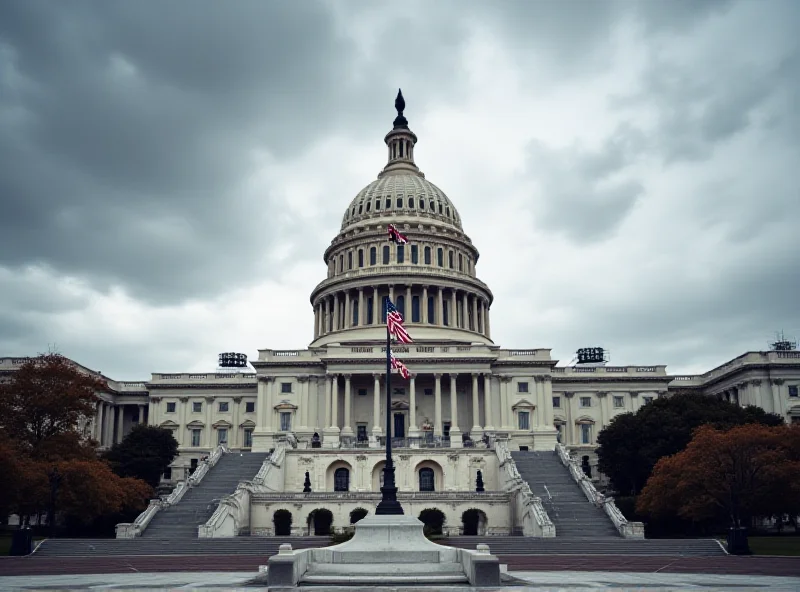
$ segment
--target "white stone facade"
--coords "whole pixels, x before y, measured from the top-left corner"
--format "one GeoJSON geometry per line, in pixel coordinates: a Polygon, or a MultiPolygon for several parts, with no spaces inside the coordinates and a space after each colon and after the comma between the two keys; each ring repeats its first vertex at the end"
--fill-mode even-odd
{"type": "MultiPolygon", "coordinates": [[[[400,117],[385,139],[390,157],[378,179],[359,192],[346,209],[340,231],[324,254],[327,275],[311,293],[310,347],[302,350],[263,349],[252,363],[256,373],[154,374],[145,382],[120,382],[108,379],[110,390],[101,394],[96,417],[84,427],[104,448],[120,440],[136,422],[143,422],[173,430],[181,452],[164,481],[182,481],[197,462],[222,443],[234,450],[268,451],[290,432],[299,440],[298,451],[287,456],[287,479],[280,490],[297,493],[301,459],[309,459],[315,492],[333,492],[324,464],[334,457],[353,467],[353,494],[374,495],[374,474],[368,466],[378,456],[385,432],[386,327],[381,314],[383,298],[389,296],[403,313],[414,344],[392,347],[412,373],[408,381],[392,375],[391,435],[408,462],[397,467],[401,492],[414,493],[414,467],[424,461],[440,464],[443,492],[469,492],[466,468],[479,455],[483,434],[508,434],[510,449],[553,450],[558,439],[575,455],[593,465],[597,434],[616,414],[635,411],[652,399],[680,390],[692,390],[781,414],[788,421],[800,421],[800,351],[751,352],[700,376],[669,376],[665,366],[562,367],[546,348],[507,350],[493,343],[491,328],[492,290],[477,277],[478,250],[463,230],[461,217],[447,195],[426,179],[414,162],[415,136],[400,117]],[[409,240],[400,246],[387,240],[387,224],[393,223],[409,240]],[[444,455],[464,464],[463,473],[447,461],[434,460],[444,455]],[[322,448],[310,448],[316,433],[322,448]]],[[[0,380],[25,362],[20,358],[0,358],[0,380]]],[[[487,460],[486,491],[499,490],[495,466],[487,460]]],[[[341,500],[343,514],[362,500],[341,500]]]]}

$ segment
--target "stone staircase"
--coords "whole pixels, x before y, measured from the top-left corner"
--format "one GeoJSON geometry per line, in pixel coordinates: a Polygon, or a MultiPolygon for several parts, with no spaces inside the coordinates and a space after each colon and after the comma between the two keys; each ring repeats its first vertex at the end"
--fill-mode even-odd
{"type": "Polygon", "coordinates": [[[142,534],[143,539],[196,539],[199,525],[204,524],[212,515],[222,497],[233,493],[240,481],[252,480],[258,472],[263,462],[266,458],[266,454],[245,452],[224,454],[212,469],[211,468],[197,486],[189,489],[178,503],[157,513],[142,534]]]}
{"type": "MultiPolygon", "coordinates": [[[[68,557],[145,556],[195,556],[216,555],[220,556],[255,555],[266,557],[277,553],[280,543],[290,543],[294,549],[329,546],[330,540],[327,536],[307,537],[246,537],[199,539],[186,538],[171,540],[154,538],[118,539],[49,539],[42,543],[35,552],[35,556],[68,557]]],[[[725,551],[715,539],[659,539],[631,540],[618,537],[570,538],[541,539],[524,537],[500,536],[485,537],[459,536],[435,541],[444,545],[474,550],[478,544],[486,543],[493,554],[502,556],[513,555],[614,555],[637,556],[714,556],[725,555],[725,551]]]]}
{"type": "Polygon", "coordinates": [[[521,451],[511,453],[521,477],[528,483],[533,494],[541,498],[544,507],[556,529],[556,537],[578,537],[582,538],[609,537],[620,537],[619,532],[604,510],[591,504],[582,490],[572,477],[569,471],[561,462],[556,452],[535,452],[521,451]]]}

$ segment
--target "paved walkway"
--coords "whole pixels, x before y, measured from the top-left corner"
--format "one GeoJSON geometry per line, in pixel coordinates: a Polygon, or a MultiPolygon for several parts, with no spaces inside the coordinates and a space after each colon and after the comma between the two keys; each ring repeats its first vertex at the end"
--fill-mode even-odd
{"type": "MultiPolygon", "coordinates": [[[[755,590],[773,592],[797,592],[800,588],[800,578],[753,576],[653,573],[644,574],[636,573],[525,571],[516,571],[509,574],[516,579],[514,588],[504,588],[518,592],[584,592],[588,590],[630,590],[660,592],[701,590],[705,592],[729,592],[733,590],[755,590]]],[[[185,588],[211,590],[253,590],[244,586],[256,575],[251,572],[180,572],[176,573],[137,573],[96,575],[9,576],[0,578],[0,589],[5,591],[42,589],[51,588],[61,591],[83,591],[108,589],[143,590],[185,588]]],[[[465,587],[439,587],[438,592],[461,592],[465,587]]],[[[331,592],[343,592],[345,588],[334,587],[325,589],[331,592]]],[[[404,588],[405,592],[415,592],[424,588],[411,587],[404,588]]],[[[381,588],[371,588],[377,592],[381,588]]]]}
{"type": "MultiPolygon", "coordinates": [[[[501,555],[500,560],[512,571],[586,571],[660,573],[757,575],[800,577],[800,558],[788,557],[738,557],[734,556],[700,557],[614,556],[581,556],[551,555],[545,556],[501,555]]],[[[242,572],[257,573],[259,565],[267,564],[267,555],[209,556],[60,557],[0,557],[0,576],[79,574],[103,574],[169,572],[242,572]]]]}

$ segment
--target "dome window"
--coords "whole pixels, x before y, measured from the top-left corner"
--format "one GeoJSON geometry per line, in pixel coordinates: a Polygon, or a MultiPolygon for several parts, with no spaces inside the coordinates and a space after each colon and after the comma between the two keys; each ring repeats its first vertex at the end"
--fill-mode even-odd
{"type": "Polygon", "coordinates": [[[398,196],[396,200],[396,208],[398,208],[399,209],[403,207],[403,198],[402,196],[398,196]]]}
{"type": "Polygon", "coordinates": [[[440,215],[443,214],[443,207],[442,203],[439,203],[438,206],[438,210],[440,215]]]}
{"type": "Polygon", "coordinates": [[[388,245],[384,245],[386,246],[383,246],[382,259],[382,263],[383,265],[387,265],[389,264],[390,256],[390,248],[388,245]]]}
{"type": "Polygon", "coordinates": [[[429,203],[430,208],[431,212],[435,212],[435,203],[433,199],[431,199],[429,203]]]}
{"type": "Polygon", "coordinates": [[[364,250],[359,248],[358,253],[358,267],[363,269],[364,265],[364,250]]]}
{"type": "Polygon", "coordinates": [[[351,209],[351,216],[355,215],[355,211],[356,207],[354,204],[351,209]]]}
{"type": "Polygon", "coordinates": [[[432,258],[431,257],[431,247],[425,245],[424,250],[424,263],[427,265],[431,265],[432,258]]]}
{"type": "Polygon", "coordinates": [[[375,201],[375,210],[379,210],[380,209],[380,205],[381,203],[379,198],[376,198],[375,201]]]}
{"type": "Polygon", "coordinates": [[[370,212],[371,206],[371,202],[367,202],[366,205],[366,212],[370,212]]]}
{"type": "Polygon", "coordinates": [[[377,259],[377,250],[374,246],[370,248],[369,257],[370,261],[370,265],[372,266],[376,265],[377,259]]]}
{"type": "Polygon", "coordinates": [[[437,249],[437,263],[439,267],[444,267],[444,253],[442,248],[441,247],[437,249]]]}
{"type": "Polygon", "coordinates": [[[449,205],[446,209],[446,216],[449,217],[451,216],[449,205]]]}
{"type": "Polygon", "coordinates": [[[360,204],[358,210],[359,215],[363,213],[363,204],[360,204]]]}
{"type": "Polygon", "coordinates": [[[391,199],[388,195],[385,200],[385,209],[390,209],[391,207],[391,199]]]}
{"type": "Polygon", "coordinates": [[[414,209],[414,199],[413,197],[409,197],[408,202],[408,208],[410,209],[414,209]]]}
{"type": "Polygon", "coordinates": [[[421,197],[420,196],[419,202],[419,206],[421,210],[424,210],[425,208],[425,203],[423,198],[421,197]]]}

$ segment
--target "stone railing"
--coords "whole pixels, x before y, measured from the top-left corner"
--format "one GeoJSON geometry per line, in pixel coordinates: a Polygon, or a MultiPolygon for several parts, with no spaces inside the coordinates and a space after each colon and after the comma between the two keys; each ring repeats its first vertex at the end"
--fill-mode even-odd
{"type": "Polygon", "coordinates": [[[227,450],[224,446],[219,446],[206,460],[201,462],[195,471],[186,482],[180,481],[169,495],[162,499],[152,499],[149,505],[132,523],[120,523],[115,526],[116,538],[134,538],[139,537],[159,511],[179,503],[188,489],[198,485],[211,467],[213,467],[227,450]]]}
{"type": "MultiPolygon", "coordinates": [[[[296,501],[380,501],[382,494],[378,492],[313,492],[309,493],[289,492],[278,493],[255,491],[252,497],[253,501],[266,502],[285,501],[289,503],[296,501]]],[[[465,501],[487,501],[505,503],[509,500],[509,492],[505,491],[494,492],[456,491],[437,492],[397,491],[397,499],[412,501],[416,500],[452,502],[465,501]]]]}
{"type": "Polygon", "coordinates": [[[279,443],[276,448],[265,460],[253,480],[240,482],[233,493],[222,497],[215,511],[206,523],[198,526],[198,538],[229,538],[248,533],[250,529],[250,508],[252,496],[257,492],[277,492],[281,490],[283,485],[283,464],[285,457],[285,447],[283,443],[279,443]]]}
{"type": "Polygon", "coordinates": [[[556,531],[554,526],[542,504],[541,499],[533,494],[528,483],[523,480],[510,453],[506,439],[497,439],[494,446],[495,452],[498,457],[501,477],[504,482],[504,489],[512,495],[512,508],[516,514],[516,519],[512,521],[512,528],[516,526],[516,523],[521,522],[524,536],[534,537],[551,538],[556,536],[556,531]]]}
{"type": "Polygon", "coordinates": [[[629,522],[616,506],[612,497],[606,496],[597,491],[592,482],[580,468],[576,460],[571,457],[564,446],[560,443],[556,445],[556,450],[561,461],[569,470],[572,477],[579,485],[589,501],[597,507],[602,507],[612,521],[619,532],[625,538],[631,538],[644,539],[644,525],[640,522],[629,522]]]}
{"type": "Polygon", "coordinates": [[[201,374],[179,373],[170,374],[162,373],[153,373],[150,382],[169,381],[207,382],[212,381],[220,381],[253,382],[256,380],[256,375],[253,371],[249,373],[213,373],[201,374]]]}
{"type": "Polygon", "coordinates": [[[365,279],[377,276],[389,275],[393,276],[406,276],[410,277],[421,276],[428,278],[436,277],[453,280],[462,283],[468,283],[478,287],[486,292],[491,293],[487,285],[483,282],[467,273],[454,270],[426,265],[377,265],[344,272],[327,278],[318,284],[312,295],[321,293],[329,287],[346,280],[365,279]]]}
{"type": "Polygon", "coordinates": [[[556,367],[552,369],[555,374],[570,376],[580,376],[586,374],[601,375],[612,374],[617,375],[621,374],[641,376],[642,375],[648,375],[667,376],[665,364],[655,366],[609,366],[587,367],[576,366],[574,367],[556,367]]]}

